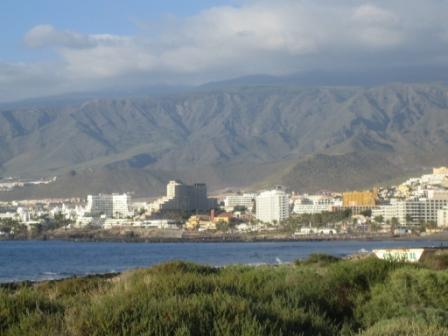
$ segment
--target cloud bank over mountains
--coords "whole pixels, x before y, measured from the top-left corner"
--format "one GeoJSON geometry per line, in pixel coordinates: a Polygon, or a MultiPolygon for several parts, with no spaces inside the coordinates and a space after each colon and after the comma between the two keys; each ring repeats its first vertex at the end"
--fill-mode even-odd
{"type": "Polygon", "coordinates": [[[276,1],[249,0],[230,6],[213,7],[188,18],[173,18],[158,23],[142,24],[139,33],[134,36],[120,36],[104,33],[87,34],[71,31],[69,27],[54,27],[50,21],[31,28],[23,38],[27,48],[51,50],[56,56],[39,62],[20,63],[0,62],[0,101],[67,92],[106,88],[112,85],[136,85],[162,83],[169,84],[198,84],[203,82],[253,74],[287,74],[310,70],[351,70],[401,66],[447,66],[448,38],[448,2],[437,0],[383,0],[373,1],[351,0],[332,1],[328,0],[280,0],[276,1]]]}

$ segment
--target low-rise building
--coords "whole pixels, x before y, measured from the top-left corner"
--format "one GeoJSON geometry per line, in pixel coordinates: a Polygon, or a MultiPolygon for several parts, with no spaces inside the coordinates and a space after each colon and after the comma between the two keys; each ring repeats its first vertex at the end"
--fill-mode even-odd
{"type": "Polygon", "coordinates": [[[342,206],[342,199],[323,195],[305,195],[299,198],[294,201],[294,205],[293,212],[297,214],[318,214],[318,213],[334,211],[342,206]]]}
{"type": "Polygon", "coordinates": [[[215,230],[216,228],[216,224],[212,221],[211,220],[210,216],[206,215],[194,215],[190,217],[186,223],[185,228],[188,230],[200,230],[198,229],[205,230],[215,230]]]}
{"type": "Polygon", "coordinates": [[[392,221],[395,217],[400,225],[409,225],[423,223],[438,223],[438,211],[448,206],[448,200],[440,199],[430,199],[426,198],[426,199],[399,201],[389,205],[384,205],[374,209],[372,209],[372,217],[381,216],[383,217],[384,221],[392,221]]]}
{"type": "Polygon", "coordinates": [[[137,226],[145,228],[166,229],[178,229],[178,227],[176,221],[171,220],[167,219],[154,219],[152,220],[146,220],[136,223],[134,223],[134,226],[137,226]]]}
{"type": "Polygon", "coordinates": [[[229,195],[224,198],[224,205],[227,210],[232,210],[236,208],[237,207],[243,207],[249,210],[252,210],[255,202],[256,194],[252,193],[244,193],[246,194],[238,195],[229,195]]]}
{"type": "Polygon", "coordinates": [[[371,191],[365,191],[357,192],[359,191],[347,192],[343,193],[343,206],[349,208],[370,208],[375,206],[377,201],[377,190],[371,191]]]}

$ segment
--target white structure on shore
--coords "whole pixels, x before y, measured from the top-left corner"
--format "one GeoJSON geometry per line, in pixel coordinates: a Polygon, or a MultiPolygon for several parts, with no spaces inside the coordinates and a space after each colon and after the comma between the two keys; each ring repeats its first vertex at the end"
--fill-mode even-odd
{"type": "Polygon", "coordinates": [[[229,195],[225,197],[224,201],[224,205],[227,211],[228,210],[232,210],[236,207],[244,207],[249,210],[252,210],[256,196],[256,194],[252,193],[246,193],[242,195],[229,195]]]}
{"type": "Polygon", "coordinates": [[[443,228],[447,228],[448,226],[448,207],[444,207],[443,209],[439,209],[437,212],[437,226],[443,228]]]}
{"type": "Polygon", "coordinates": [[[279,223],[289,217],[289,197],[284,191],[280,190],[273,190],[260,193],[256,198],[256,218],[262,222],[267,223],[279,223]]]}
{"type": "Polygon", "coordinates": [[[382,216],[385,221],[390,221],[395,217],[401,225],[418,224],[421,222],[430,223],[438,223],[439,219],[439,210],[443,209],[448,206],[448,193],[444,191],[427,191],[427,197],[418,199],[411,199],[403,201],[396,201],[388,205],[384,205],[374,209],[372,209],[372,217],[382,216]]]}
{"type": "Polygon", "coordinates": [[[103,215],[109,218],[123,218],[133,215],[129,207],[130,201],[130,197],[126,194],[114,194],[110,195],[101,194],[97,195],[88,195],[87,200],[86,213],[93,217],[98,217],[103,215]]]}
{"type": "Polygon", "coordinates": [[[206,184],[201,183],[197,183],[193,185],[188,185],[181,183],[183,182],[172,180],[167,185],[167,195],[155,201],[148,205],[149,211],[154,212],[172,211],[191,212],[195,211],[202,212],[207,212],[216,205],[216,199],[209,199],[207,195],[207,189],[206,184]]]}
{"type": "Polygon", "coordinates": [[[342,207],[342,199],[323,195],[305,195],[295,201],[294,204],[293,212],[297,214],[316,214],[324,212],[328,212],[333,211],[337,208],[342,207]]]}

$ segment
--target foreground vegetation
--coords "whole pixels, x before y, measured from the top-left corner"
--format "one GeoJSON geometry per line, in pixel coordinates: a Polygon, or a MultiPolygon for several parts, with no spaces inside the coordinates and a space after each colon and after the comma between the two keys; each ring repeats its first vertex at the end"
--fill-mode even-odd
{"type": "Polygon", "coordinates": [[[220,269],[181,262],[172,262],[145,269],[128,272],[117,276],[99,276],[38,283],[3,286],[0,290],[0,335],[241,335],[432,335],[437,336],[448,335],[448,260],[444,255],[417,265],[381,261],[372,257],[362,260],[339,260],[330,256],[315,255],[306,260],[297,262],[293,265],[251,267],[247,266],[231,266],[220,269]]]}

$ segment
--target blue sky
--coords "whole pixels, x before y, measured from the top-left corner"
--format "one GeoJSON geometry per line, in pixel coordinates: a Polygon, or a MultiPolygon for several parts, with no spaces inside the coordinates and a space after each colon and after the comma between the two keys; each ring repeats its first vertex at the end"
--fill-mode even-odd
{"type": "Polygon", "coordinates": [[[212,0],[162,0],[156,1],[130,0],[9,0],[0,0],[0,41],[2,45],[0,52],[0,59],[6,61],[25,61],[38,58],[48,57],[49,53],[43,53],[35,50],[31,51],[23,44],[23,38],[28,31],[36,25],[49,23],[61,29],[75,31],[83,33],[105,33],[121,35],[132,35],[138,32],[138,22],[152,22],[157,21],[166,16],[173,15],[179,17],[191,16],[205,9],[215,6],[237,3],[236,1],[212,0]]]}
{"type": "Polygon", "coordinates": [[[320,70],[356,71],[368,69],[374,71],[402,67],[435,68],[448,66],[448,1],[433,0],[193,0],[140,1],[136,0],[0,0],[0,102],[71,92],[122,88],[126,89],[151,85],[193,85],[256,74],[281,75],[320,70]]]}

